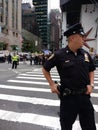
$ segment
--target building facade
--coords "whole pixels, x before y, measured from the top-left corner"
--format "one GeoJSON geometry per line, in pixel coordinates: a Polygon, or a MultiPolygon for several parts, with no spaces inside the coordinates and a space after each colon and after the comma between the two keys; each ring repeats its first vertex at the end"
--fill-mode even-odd
{"type": "Polygon", "coordinates": [[[62,20],[60,11],[57,9],[52,9],[50,12],[50,16],[49,14],[50,18],[50,50],[54,52],[56,50],[57,50],[61,48],[61,24],[62,20]]]}
{"type": "Polygon", "coordinates": [[[42,48],[47,48],[48,46],[48,39],[47,41],[48,37],[48,30],[47,26],[48,14],[48,0],[41,0],[43,1],[39,0],[33,0],[33,4],[35,7],[36,21],[37,19],[38,26],[39,30],[38,28],[39,32],[38,31],[39,35],[39,36],[42,40],[42,48]]]}
{"type": "MultiPolygon", "coordinates": [[[[81,22],[84,28],[85,32],[89,31],[91,28],[90,34],[89,32],[88,38],[94,39],[96,40],[91,40],[86,43],[91,47],[89,48],[93,48],[93,49],[97,55],[98,53],[98,0],[78,0],[80,1],[74,0],[60,0],[60,5],[62,13],[62,33],[63,35],[64,31],[68,29],[68,27],[78,22],[81,22]]],[[[66,41],[66,37],[63,37],[62,43],[62,47],[65,47],[67,43],[66,41]]],[[[88,51],[90,50],[86,47],[83,48],[87,49],[88,51]]]]}
{"type": "Polygon", "coordinates": [[[2,42],[6,45],[5,49],[10,51],[12,50],[12,46],[14,45],[18,48],[15,49],[20,50],[21,50],[22,41],[21,30],[21,0],[0,0],[0,42],[2,42]]]}
{"type": "Polygon", "coordinates": [[[33,47],[35,52],[35,49],[37,51],[41,51],[41,45],[42,41],[39,36],[38,31],[38,25],[36,20],[35,9],[33,5],[33,7],[29,4],[31,3],[22,3],[22,36],[25,42],[26,39],[28,42],[33,42],[34,43],[33,47]]]}
{"type": "Polygon", "coordinates": [[[39,35],[38,32],[38,25],[36,20],[35,9],[34,7],[31,7],[30,3],[22,3],[22,28],[32,33],[33,33],[33,34],[38,36],[39,35]]]}

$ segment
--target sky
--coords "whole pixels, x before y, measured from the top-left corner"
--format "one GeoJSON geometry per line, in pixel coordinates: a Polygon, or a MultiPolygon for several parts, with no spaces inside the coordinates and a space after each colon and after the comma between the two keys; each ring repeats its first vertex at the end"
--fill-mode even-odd
{"type": "Polygon", "coordinates": [[[51,9],[58,8],[59,8],[59,0],[50,0],[51,4],[50,2],[51,9]]]}
{"type": "MultiPolygon", "coordinates": [[[[50,8],[53,9],[58,9],[59,7],[59,1],[61,0],[49,0],[50,2],[50,8]]],[[[30,2],[32,5],[32,0],[22,0],[22,3],[30,2]]]]}

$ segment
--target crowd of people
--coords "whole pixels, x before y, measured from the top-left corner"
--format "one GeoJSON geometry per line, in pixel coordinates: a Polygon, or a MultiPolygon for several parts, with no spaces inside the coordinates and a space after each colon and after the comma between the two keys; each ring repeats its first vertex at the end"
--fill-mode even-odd
{"type": "Polygon", "coordinates": [[[19,62],[23,62],[23,64],[26,64],[28,60],[31,66],[32,65],[34,64],[35,65],[43,65],[50,56],[52,54],[49,54],[45,55],[44,53],[38,54],[31,54],[31,53],[27,55],[28,54],[19,54],[15,52],[13,53],[9,53],[9,55],[5,57],[5,61],[9,62],[8,63],[8,64],[12,64],[12,69],[15,68],[16,70],[17,66],[18,64],[19,66],[19,62]]]}
{"type": "MultiPolygon", "coordinates": [[[[12,64],[12,69],[15,68],[17,68],[17,65],[19,65],[19,62],[23,62],[23,64],[26,64],[28,60],[31,66],[32,65],[43,65],[52,54],[53,53],[46,54],[42,53],[38,54],[33,54],[35,53],[31,54],[33,53],[28,54],[30,53],[26,54],[19,54],[16,52],[12,52],[14,53],[10,53],[6,56],[1,57],[0,62],[6,62],[7,60],[8,64],[12,64]]],[[[90,54],[95,64],[95,66],[98,66],[98,54],[97,56],[94,52],[93,56],[91,52],[88,54],[90,54]]]]}

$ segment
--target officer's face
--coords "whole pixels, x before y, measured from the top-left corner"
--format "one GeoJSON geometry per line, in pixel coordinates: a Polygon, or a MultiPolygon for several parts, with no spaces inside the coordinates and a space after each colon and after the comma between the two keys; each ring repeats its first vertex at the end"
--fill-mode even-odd
{"type": "Polygon", "coordinates": [[[77,34],[75,35],[74,36],[74,42],[77,48],[81,48],[84,44],[84,36],[80,35],[81,34],[77,34]]]}

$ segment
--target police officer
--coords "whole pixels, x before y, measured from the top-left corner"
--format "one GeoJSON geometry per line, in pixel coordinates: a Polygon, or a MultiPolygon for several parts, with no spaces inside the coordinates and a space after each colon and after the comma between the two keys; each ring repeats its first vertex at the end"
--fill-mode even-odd
{"type": "Polygon", "coordinates": [[[19,58],[17,54],[15,52],[12,57],[12,69],[15,69],[13,68],[17,69],[17,65],[19,58]]]}
{"type": "Polygon", "coordinates": [[[92,59],[88,52],[83,49],[82,46],[83,46],[86,39],[85,38],[85,34],[82,27],[81,23],[77,23],[69,28],[68,30],[64,32],[64,36],[66,36],[68,40],[68,45],[64,48],[61,49],[57,51],[47,60],[43,66],[42,70],[44,75],[49,83],[52,93],[55,93],[60,94],[60,118],[61,130],[72,130],[72,126],[75,121],[77,117],[77,115],[79,115],[79,119],[82,130],[96,130],[94,114],[94,109],[92,104],[90,100],[90,95],[93,90],[94,84],[94,73],[95,67],[93,63],[92,59]],[[60,84],[61,82],[60,90],[60,92],[57,86],[57,85],[52,79],[50,71],[55,65],[57,69],[60,76],[60,84]]]}

